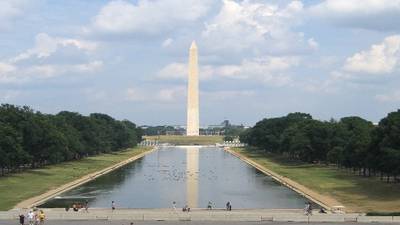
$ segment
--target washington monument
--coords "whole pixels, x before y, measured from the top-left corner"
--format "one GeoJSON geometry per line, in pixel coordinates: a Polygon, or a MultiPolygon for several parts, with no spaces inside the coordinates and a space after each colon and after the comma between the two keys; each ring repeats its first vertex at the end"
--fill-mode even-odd
{"type": "Polygon", "coordinates": [[[189,53],[189,62],[188,83],[187,116],[187,136],[199,136],[199,101],[198,68],[198,64],[197,47],[195,41],[193,41],[190,48],[189,53]]]}

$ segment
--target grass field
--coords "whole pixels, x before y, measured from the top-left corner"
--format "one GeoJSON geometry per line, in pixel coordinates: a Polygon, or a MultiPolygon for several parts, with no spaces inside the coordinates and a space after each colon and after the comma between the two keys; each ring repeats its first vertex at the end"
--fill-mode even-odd
{"type": "Polygon", "coordinates": [[[247,151],[243,148],[234,148],[235,151],[243,155],[269,169],[279,174],[295,181],[321,194],[335,198],[345,206],[347,211],[360,212],[400,212],[400,184],[388,184],[379,180],[379,178],[369,178],[358,176],[346,171],[329,166],[300,163],[286,163],[281,159],[275,156],[270,155],[266,155],[260,152],[247,151]]]}
{"type": "Polygon", "coordinates": [[[138,147],[133,149],[129,149],[125,151],[110,154],[106,154],[85,158],[81,160],[62,163],[60,164],[48,166],[44,168],[25,171],[25,172],[13,174],[4,177],[0,177],[0,210],[8,210],[21,201],[43,193],[59,186],[77,179],[85,175],[92,173],[110,166],[124,160],[149,150],[150,148],[138,147]]]}
{"type": "Polygon", "coordinates": [[[223,141],[223,136],[192,136],[172,135],[162,135],[158,136],[145,136],[144,138],[148,140],[157,140],[161,143],[168,143],[178,145],[191,145],[195,144],[200,145],[208,145],[218,143],[222,143],[223,141]]]}

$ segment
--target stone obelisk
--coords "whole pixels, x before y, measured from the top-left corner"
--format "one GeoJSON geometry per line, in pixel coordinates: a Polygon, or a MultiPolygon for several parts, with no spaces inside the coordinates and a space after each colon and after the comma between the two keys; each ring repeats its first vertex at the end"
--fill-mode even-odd
{"type": "Polygon", "coordinates": [[[199,136],[199,102],[198,67],[198,58],[197,47],[195,41],[193,41],[190,48],[189,55],[189,61],[188,84],[187,107],[187,136],[199,136]]]}

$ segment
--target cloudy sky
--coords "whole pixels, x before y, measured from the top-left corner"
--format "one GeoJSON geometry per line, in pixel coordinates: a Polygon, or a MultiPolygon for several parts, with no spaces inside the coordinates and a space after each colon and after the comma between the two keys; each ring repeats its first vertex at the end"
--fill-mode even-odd
{"type": "Polygon", "coordinates": [[[316,118],[325,120],[355,115],[377,122],[389,112],[399,108],[400,98],[400,0],[311,0],[297,1],[275,0],[100,0],[71,0],[67,1],[35,0],[0,0],[0,102],[29,106],[46,113],[56,113],[61,110],[77,111],[85,115],[92,112],[106,113],[118,119],[128,119],[141,125],[172,124],[185,124],[186,85],[188,50],[192,40],[196,40],[199,48],[200,76],[200,124],[216,124],[227,118],[233,122],[251,125],[262,118],[280,116],[297,111],[310,113],[316,118]]]}

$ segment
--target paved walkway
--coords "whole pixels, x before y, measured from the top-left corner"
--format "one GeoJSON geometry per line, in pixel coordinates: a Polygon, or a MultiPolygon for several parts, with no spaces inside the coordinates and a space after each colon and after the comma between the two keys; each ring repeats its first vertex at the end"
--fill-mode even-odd
{"type": "MultiPolygon", "coordinates": [[[[357,214],[320,214],[314,211],[312,216],[305,216],[300,209],[248,209],[227,211],[220,209],[209,210],[203,209],[197,209],[193,210],[189,213],[171,209],[117,209],[113,211],[110,209],[89,209],[88,213],[83,211],[77,212],[69,211],[67,212],[63,209],[44,209],[46,216],[49,221],[67,220],[76,221],[86,220],[95,221],[184,221],[226,221],[249,222],[386,222],[390,223],[395,222],[400,223],[400,216],[396,217],[369,217],[357,214]]],[[[0,220],[17,220],[19,213],[27,214],[27,210],[11,210],[4,212],[0,212],[0,220]]]]}
{"type": "MultiPolygon", "coordinates": [[[[67,221],[62,220],[58,221],[46,221],[44,225],[130,225],[131,221],[123,221],[125,220],[117,221],[84,221],[86,220],[78,221],[67,221]]],[[[150,221],[133,221],[134,225],[215,225],[215,222],[205,221],[156,221],[158,222],[150,221]]],[[[217,225],[293,225],[293,223],[287,222],[226,222],[220,221],[217,225]]],[[[12,220],[0,220],[0,225],[14,225],[18,224],[16,220],[10,221],[12,220]]],[[[337,225],[337,223],[296,223],[296,225],[337,225]]],[[[354,223],[349,222],[342,224],[349,225],[354,225],[354,223]]],[[[368,225],[371,223],[359,223],[362,224],[368,225]]],[[[381,223],[384,224],[390,224],[388,223],[381,223]]]]}

